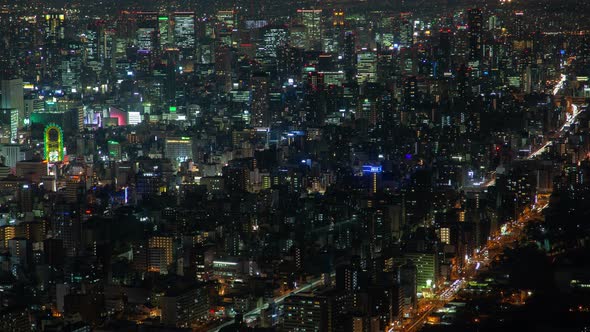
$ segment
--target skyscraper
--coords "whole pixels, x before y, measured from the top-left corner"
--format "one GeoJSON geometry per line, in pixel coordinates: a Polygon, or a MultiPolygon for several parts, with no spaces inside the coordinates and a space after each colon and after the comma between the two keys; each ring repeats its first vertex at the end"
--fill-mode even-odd
{"type": "Polygon", "coordinates": [[[147,50],[152,51],[157,44],[158,19],[158,14],[155,12],[141,12],[137,14],[136,46],[141,50],[147,50]]]}
{"type": "Polygon", "coordinates": [[[1,92],[0,101],[0,108],[5,109],[16,109],[18,114],[18,128],[22,128],[24,119],[24,113],[25,109],[24,105],[23,86],[23,82],[22,78],[13,78],[11,79],[4,79],[0,81],[0,94],[1,92]]]}
{"type": "Polygon", "coordinates": [[[269,108],[268,101],[268,81],[269,79],[267,75],[263,73],[254,74],[251,80],[252,84],[251,87],[252,91],[251,122],[252,126],[257,127],[264,127],[270,125],[270,117],[268,113],[269,108]]]}
{"type": "Polygon", "coordinates": [[[305,48],[309,50],[321,50],[322,36],[321,24],[322,24],[321,20],[322,10],[320,9],[298,9],[297,12],[299,20],[305,28],[305,48]]]}
{"type": "Polygon", "coordinates": [[[515,12],[514,21],[514,36],[515,34],[517,40],[521,40],[523,39],[525,35],[524,18],[524,12],[520,11],[516,11],[518,12],[515,12]]]}
{"type": "Polygon", "coordinates": [[[195,16],[193,12],[175,12],[174,15],[174,40],[176,47],[184,51],[194,51],[195,45],[195,16]]]}
{"type": "Polygon", "coordinates": [[[44,15],[45,20],[44,23],[45,35],[49,42],[54,44],[61,40],[65,39],[65,14],[54,13],[44,15]]]}
{"type": "Polygon", "coordinates": [[[265,28],[263,34],[262,38],[261,45],[257,51],[257,56],[260,56],[268,58],[277,58],[279,48],[285,46],[288,41],[288,32],[287,28],[280,26],[275,27],[271,27],[265,28]]]}
{"type": "Polygon", "coordinates": [[[364,49],[363,51],[357,54],[357,79],[359,83],[364,82],[377,82],[377,54],[369,50],[364,49]]]}
{"type": "Polygon", "coordinates": [[[172,44],[173,40],[173,35],[171,31],[171,22],[168,16],[159,16],[158,19],[158,27],[160,43],[160,47],[163,48],[168,47],[172,44]]]}
{"type": "Polygon", "coordinates": [[[469,45],[469,61],[481,61],[483,53],[483,48],[482,50],[483,42],[483,17],[482,10],[478,8],[473,8],[468,11],[468,23],[469,45]]]}

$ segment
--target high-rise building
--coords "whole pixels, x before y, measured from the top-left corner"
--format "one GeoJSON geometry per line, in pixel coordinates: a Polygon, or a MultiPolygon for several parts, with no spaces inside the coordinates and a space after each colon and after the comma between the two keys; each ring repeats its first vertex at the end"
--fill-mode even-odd
{"type": "Polygon", "coordinates": [[[16,163],[22,160],[24,160],[24,156],[20,152],[20,145],[16,144],[3,144],[0,150],[0,154],[4,159],[4,165],[8,166],[8,167],[12,168],[16,167],[16,163]]]}
{"type": "Polygon", "coordinates": [[[160,48],[166,48],[173,44],[174,35],[172,32],[172,28],[171,21],[168,16],[158,16],[158,28],[160,44],[160,48]]]}
{"type": "Polygon", "coordinates": [[[321,50],[322,38],[322,9],[298,9],[297,13],[299,21],[305,28],[305,49],[312,50],[321,50]]]}
{"type": "Polygon", "coordinates": [[[24,95],[23,82],[22,78],[13,78],[11,79],[2,79],[0,82],[0,108],[5,109],[16,109],[18,118],[18,128],[22,128],[24,121],[25,116],[24,115],[25,110],[24,101],[24,95]]]}
{"type": "Polygon", "coordinates": [[[395,43],[400,47],[410,47],[413,45],[414,33],[414,27],[412,23],[408,20],[403,19],[399,23],[398,32],[395,36],[395,43]]]}
{"type": "Polygon", "coordinates": [[[350,292],[359,291],[364,283],[363,278],[364,274],[360,266],[353,264],[339,267],[336,271],[336,288],[350,292]]]}
{"type": "Polygon", "coordinates": [[[359,83],[366,82],[377,82],[377,53],[367,50],[363,50],[362,52],[358,53],[357,58],[357,79],[359,83]]]}
{"type": "Polygon", "coordinates": [[[257,51],[257,56],[265,58],[277,58],[279,48],[285,46],[288,41],[288,30],[284,27],[266,27],[263,33],[261,45],[257,51]]]}
{"type": "Polygon", "coordinates": [[[520,40],[524,39],[525,35],[524,18],[524,12],[520,11],[516,11],[514,17],[514,35],[516,38],[516,40],[520,40]]]}
{"type": "Polygon", "coordinates": [[[231,30],[235,27],[237,26],[237,12],[233,10],[221,10],[217,12],[216,17],[217,19],[226,29],[231,30]]]}
{"type": "Polygon", "coordinates": [[[158,255],[159,264],[152,264],[153,261],[150,256],[150,260],[148,268],[149,270],[161,272],[160,268],[163,264],[167,267],[169,265],[173,262],[173,238],[168,236],[154,236],[149,239],[148,244],[148,249],[159,249],[161,255],[158,255]]]}
{"type": "Polygon", "coordinates": [[[300,332],[298,331],[315,332],[326,331],[328,322],[328,312],[325,298],[308,293],[300,294],[288,296],[283,303],[284,320],[283,325],[283,331],[290,332],[300,332]]]}
{"type": "Polygon", "coordinates": [[[473,8],[468,11],[468,23],[469,45],[469,61],[481,61],[483,54],[483,17],[482,10],[478,8],[473,8]]]}
{"type": "Polygon", "coordinates": [[[10,109],[0,108],[0,142],[5,143],[16,143],[17,139],[19,118],[18,117],[18,109],[10,109]]]}
{"type": "Polygon", "coordinates": [[[9,240],[8,241],[8,246],[10,254],[14,263],[19,265],[25,268],[32,262],[32,253],[31,242],[24,238],[14,238],[9,240]]]}
{"type": "Polygon", "coordinates": [[[453,64],[455,67],[461,64],[466,64],[469,59],[470,51],[469,28],[465,25],[458,25],[454,38],[453,53],[453,64]]]}
{"type": "Polygon", "coordinates": [[[117,161],[121,159],[121,144],[118,142],[114,140],[109,140],[107,143],[108,152],[110,160],[114,160],[117,161]]]}
{"type": "Polygon", "coordinates": [[[0,312],[0,330],[5,331],[24,331],[31,330],[32,326],[31,318],[31,314],[29,310],[26,306],[21,307],[19,306],[11,306],[0,312]]]}
{"type": "Polygon", "coordinates": [[[44,14],[44,25],[45,35],[47,39],[50,43],[57,43],[65,38],[65,14],[56,13],[44,14]]]}
{"type": "Polygon", "coordinates": [[[193,159],[193,154],[192,139],[189,137],[168,137],[165,141],[165,157],[169,159],[174,162],[183,162],[188,160],[193,159]]]}
{"type": "Polygon", "coordinates": [[[405,83],[404,90],[404,102],[406,110],[410,112],[415,112],[419,103],[419,98],[418,83],[416,77],[412,76],[407,78],[405,83]]]}
{"type": "Polygon", "coordinates": [[[158,30],[159,26],[158,13],[154,12],[136,12],[137,24],[137,28],[135,38],[136,45],[139,50],[147,51],[151,51],[155,49],[159,42],[158,39],[158,30]]]}
{"type": "Polygon", "coordinates": [[[444,73],[449,71],[451,67],[452,41],[452,37],[453,35],[451,29],[446,28],[439,31],[439,44],[437,50],[437,54],[439,61],[439,69],[436,74],[439,76],[444,73]]]}
{"type": "Polygon", "coordinates": [[[160,298],[161,313],[161,322],[165,325],[178,327],[189,328],[195,323],[207,319],[209,311],[209,289],[205,286],[201,284],[197,284],[184,287],[174,287],[160,298]]]}
{"type": "Polygon", "coordinates": [[[265,73],[257,73],[251,77],[252,100],[251,113],[251,125],[254,127],[266,127],[270,125],[269,107],[268,100],[269,78],[265,73]]]}
{"type": "Polygon", "coordinates": [[[186,52],[190,52],[191,56],[195,49],[195,14],[192,12],[175,12],[174,15],[174,23],[173,27],[174,35],[174,42],[176,47],[186,52]]]}
{"type": "Polygon", "coordinates": [[[399,286],[399,298],[401,299],[401,303],[399,303],[401,314],[408,313],[415,309],[417,304],[417,269],[415,264],[411,261],[407,261],[406,263],[398,267],[397,272],[397,279],[399,286]]]}
{"type": "Polygon", "coordinates": [[[75,213],[76,209],[72,208],[72,206],[67,204],[60,204],[52,210],[51,228],[55,239],[63,241],[63,246],[66,256],[71,257],[75,256],[80,248],[79,247],[81,239],[81,233],[79,213],[75,213]]]}
{"type": "Polygon", "coordinates": [[[428,289],[432,288],[435,284],[437,280],[438,270],[438,263],[437,258],[435,253],[419,252],[410,252],[405,254],[404,253],[404,257],[412,261],[416,268],[416,276],[417,292],[421,293],[428,289]]]}

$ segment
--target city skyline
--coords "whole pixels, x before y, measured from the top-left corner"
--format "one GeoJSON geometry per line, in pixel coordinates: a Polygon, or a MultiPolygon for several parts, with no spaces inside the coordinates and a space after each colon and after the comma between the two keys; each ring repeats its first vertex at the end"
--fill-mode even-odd
{"type": "Polygon", "coordinates": [[[0,331],[366,332],[511,331],[587,331],[590,327],[590,192],[590,2],[549,0],[304,0],[0,1],[0,331]]]}

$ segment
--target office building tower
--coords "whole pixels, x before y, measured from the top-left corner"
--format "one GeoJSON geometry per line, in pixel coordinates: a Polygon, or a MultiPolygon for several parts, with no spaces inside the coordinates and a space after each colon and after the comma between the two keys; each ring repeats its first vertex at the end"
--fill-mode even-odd
{"type": "Polygon", "coordinates": [[[263,73],[255,73],[251,79],[252,100],[251,113],[251,125],[254,127],[266,127],[270,125],[269,105],[268,101],[269,77],[263,73]]]}
{"type": "Polygon", "coordinates": [[[6,144],[9,143],[17,143],[18,125],[19,120],[18,115],[18,109],[12,109],[0,108],[0,143],[6,144]]]}
{"type": "Polygon", "coordinates": [[[173,261],[173,238],[168,236],[153,236],[148,241],[148,249],[149,255],[148,270],[163,273],[162,268],[167,268],[173,261]]]}
{"type": "Polygon", "coordinates": [[[24,238],[15,238],[8,240],[8,247],[12,262],[13,265],[18,265],[26,269],[28,265],[32,263],[32,251],[31,242],[24,238]]]}
{"type": "Polygon", "coordinates": [[[516,38],[516,40],[523,40],[525,37],[524,15],[524,12],[520,11],[517,11],[514,15],[514,35],[516,38]]]}
{"type": "Polygon", "coordinates": [[[419,95],[417,78],[414,76],[407,78],[404,87],[404,98],[405,110],[411,112],[416,112],[419,102],[419,95]]]}
{"type": "Polygon", "coordinates": [[[165,141],[165,149],[164,153],[165,157],[169,159],[174,162],[178,163],[193,159],[193,152],[192,139],[189,137],[168,137],[165,141]]]}
{"type": "Polygon", "coordinates": [[[456,67],[462,64],[466,64],[469,60],[470,52],[470,47],[469,30],[468,26],[464,25],[459,25],[456,30],[454,38],[453,53],[452,65],[456,67]]]}
{"type": "Polygon", "coordinates": [[[5,109],[17,109],[18,124],[18,129],[22,128],[24,121],[25,115],[24,97],[23,82],[22,78],[13,78],[11,79],[4,79],[0,80],[0,108],[5,109]]]}
{"type": "Polygon", "coordinates": [[[431,292],[433,287],[436,283],[438,274],[438,265],[437,256],[435,253],[419,252],[409,252],[404,255],[405,258],[412,261],[416,268],[416,279],[417,291],[418,293],[431,292]]]}
{"type": "Polygon", "coordinates": [[[326,303],[326,299],[322,297],[307,293],[303,294],[301,293],[296,295],[291,295],[286,298],[283,303],[284,318],[283,327],[283,331],[288,332],[296,332],[300,331],[319,332],[327,330],[328,318],[328,309],[326,303]]]}
{"type": "Polygon", "coordinates": [[[394,44],[394,48],[396,43],[400,47],[404,48],[411,47],[414,42],[414,27],[412,23],[408,20],[402,19],[399,23],[398,32],[395,39],[394,44]]]}
{"type": "Polygon", "coordinates": [[[4,165],[12,168],[16,167],[16,163],[24,159],[23,155],[20,151],[21,147],[17,144],[2,144],[2,146],[0,149],[0,156],[2,156],[2,160],[4,161],[4,165]]]}
{"type": "Polygon", "coordinates": [[[137,13],[136,12],[137,26],[135,37],[137,39],[135,40],[137,48],[141,51],[150,51],[154,50],[159,43],[158,38],[158,30],[159,26],[158,13],[154,12],[141,12],[137,13]]]}
{"type": "Polygon", "coordinates": [[[66,28],[65,23],[65,14],[59,13],[49,13],[44,15],[43,26],[45,31],[45,36],[50,44],[55,44],[65,38],[65,32],[66,28]]]}
{"type": "Polygon", "coordinates": [[[277,58],[279,49],[287,45],[288,41],[288,32],[287,28],[283,27],[268,27],[264,29],[263,28],[263,32],[261,44],[256,53],[258,57],[265,58],[277,58]]]}
{"type": "Polygon", "coordinates": [[[417,294],[418,290],[417,285],[417,269],[415,264],[409,259],[405,264],[398,266],[397,271],[397,282],[399,286],[399,290],[400,294],[398,296],[401,300],[400,307],[402,314],[411,312],[416,308],[417,304],[417,294]]]}
{"type": "Polygon", "coordinates": [[[237,27],[238,20],[237,15],[237,11],[233,10],[219,10],[216,15],[217,21],[226,29],[230,31],[237,27]]]}
{"type": "Polygon", "coordinates": [[[304,26],[305,32],[305,49],[310,50],[321,50],[322,38],[322,9],[300,9],[296,11],[300,23],[304,26]]]}
{"type": "Polygon", "coordinates": [[[181,328],[189,328],[199,321],[203,321],[208,318],[209,310],[209,288],[202,284],[196,284],[192,285],[176,285],[169,290],[160,298],[161,314],[161,323],[167,326],[173,326],[181,328]]]}
{"type": "Polygon", "coordinates": [[[185,55],[189,55],[192,56],[194,52],[196,44],[195,43],[196,38],[195,33],[195,14],[192,12],[175,12],[174,15],[174,23],[173,27],[174,35],[174,42],[175,46],[183,51],[185,55]]]}
{"type": "Polygon", "coordinates": [[[114,161],[119,161],[121,158],[121,144],[118,142],[114,140],[109,140],[107,143],[109,158],[114,161]]]}
{"type": "Polygon", "coordinates": [[[482,10],[478,8],[473,8],[468,11],[468,24],[469,46],[469,61],[481,61],[483,54],[483,17],[482,10]]]}
{"type": "Polygon", "coordinates": [[[357,58],[357,71],[356,69],[357,77],[357,81],[360,83],[366,83],[370,82],[373,83],[377,81],[377,53],[367,50],[363,50],[362,52],[358,53],[357,58]]]}
{"type": "Polygon", "coordinates": [[[170,47],[174,41],[174,35],[172,31],[172,22],[168,16],[158,16],[158,28],[160,44],[160,48],[163,49],[170,47]]]}

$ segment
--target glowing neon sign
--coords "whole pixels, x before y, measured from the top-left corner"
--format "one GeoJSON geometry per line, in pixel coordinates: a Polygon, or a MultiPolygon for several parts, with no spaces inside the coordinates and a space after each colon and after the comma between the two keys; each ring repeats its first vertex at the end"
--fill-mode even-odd
{"type": "Polygon", "coordinates": [[[59,162],[63,161],[64,157],[63,134],[61,127],[54,123],[50,123],[45,127],[44,134],[44,155],[45,159],[49,162],[59,162]]]}
{"type": "Polygon", "coordinates": [[[381,173],[382,171],[382,166],[366,165],[364,165],[363,168],[363,172],[368,173],[381,173]]]}

